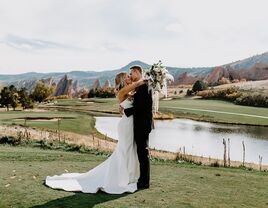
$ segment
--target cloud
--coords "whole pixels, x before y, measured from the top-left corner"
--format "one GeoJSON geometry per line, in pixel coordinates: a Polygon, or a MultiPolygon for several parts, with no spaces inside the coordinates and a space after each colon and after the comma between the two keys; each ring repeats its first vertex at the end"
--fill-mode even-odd
{"type": "Polygon", "coordinates": [[[55,49],[64,49],[77,50],[81,50],[81,48],[76,47],[65,44],[59,43],[43,40],[37,39],[25,38],[14,35],[8,34],[10,35],[5,36],[1,42],[11,47],[19,50],[23,50],[27,51],[36,50],[55,49]]]}
{"type": "Polygon", "coordinates": [[[164,28],[168,31],[175,32],[175,33],[179,33],[179,34],[183,32],[184,32],[183,25],[180,23],[173,23],[169,24],[164,28]]]}
{"type": "Polygon", "coordinates": [[[247,1],[241,0],[227,0],[223,1],[207,0],[198,1],[194,0],[128,0],[83,0],[75,2],[71,0],[26,0],[22,1],[16,0],[0,0],[0,52],[1,56],[0,67],[0,72],[10,72],[15,73],[34,70],[51,71],[63,71],[75,69],[115,69],[121,67],[131,61],[139,59],[150,64],[161,59],[165,65],[183,67],[211,66],[223,64],[264,52],[268,50],[268,27],[263,23],[268,17],[267,8],[268,4],[266,0],[247,1]]]}

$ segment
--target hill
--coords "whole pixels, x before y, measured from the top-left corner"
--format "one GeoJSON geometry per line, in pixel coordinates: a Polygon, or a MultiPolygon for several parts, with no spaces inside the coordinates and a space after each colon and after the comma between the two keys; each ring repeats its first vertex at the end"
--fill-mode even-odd
{"type": "MultiPolygon", "coordinates": [[[[129,68],[133,65],[139,65],[145,69],[150,67],[150,65],[138,60],[131,62],[125,66],[119,69],[111,70],[107,70],[98,72],[93,70],[91,71],[73,71],[69,72],[49,73],[43,73],[31,72],[22,74],[12,75],[0,75],[0,82],[4,83],[9,85],[12,84],[19,88],[27,86],[32,87],[34,82],[41,79],[53,79],[53,82],[57,83],[66,75],[71,79],[78,81],[78,85],[82,88],[82,87],[89,88],[93,85],[96,80],[99,80],[102,86],[108,79],[113,86],[115,75],[120,72],[129,72],[129,68]]],[[[185,72],[194,75],[202,74],[206,74],[213,69],[211,68],[187,68],[167,67],[168,70],[176,77],[185,72]]]]}
{"type": "MultiPolygon", "coordinates": [[[[260,55],[258,55],[231,63],[220,66],[212,67],[201,67],[187,68],[171,67],[167,66],[167,68],[171,74],[175,77],[175,84],[190,84],[194,83],[197,79],[202,79],[206,81],[211,85],[217,85],[218,81],[223,77],[227,78],[231,80],[237,79],[238,80],[244,79],[249,80],[261,80],[268,79],[268,52],[267,52],[260,55]]],[[[102,71],[97,71],[93,70],[89,71],[85,71],[79,70],[67,72],[43,73],[32,72],[14,75],[0,75],[0,83],[9,84],[7,85],[13,84],[18,88],[30,85],[31,87],[36,80],[45,79],[52,79],[56,84],[66,75],[71,79],[78,82],[78,86],[81,88],[89,88],[93,85],[96,80],[100,80],[99,81],[102,86],[108,80],[113,86],[115,75],[120,72],[129,72],[130,66],[135,65],[140,65],[145,69],[150,67],[151,65],[138,60],[136,60],[118,69],[109,69],[102,71]]]]}

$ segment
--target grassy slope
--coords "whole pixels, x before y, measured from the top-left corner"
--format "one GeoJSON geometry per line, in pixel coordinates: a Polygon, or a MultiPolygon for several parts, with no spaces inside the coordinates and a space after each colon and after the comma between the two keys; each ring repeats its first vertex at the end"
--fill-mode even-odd
{"type": "Polygon", "coordinates": [[[88,170],[103,161],[106,157],[87,154],[50,150],[42,150],[38,148],[22,147],[13,147],[0,145],[0,164],[1,168],[0,175],[0,207],[42,207],[46,208],[59,207],[125,207],[234,207],[264,207],[268,206],[268,195],[267,188],[268,186],[267,173],[263,172],[248,171],[239,169],[205,167],[188,164],[179,164],[172,162],[162,162],[156,161],[152,162],[151,175],[151,189],[139,191],[133,194],[113,195],[109,195],[104,193],[92,194],[75,193],[49,189],[42,184],[44,179],[48,175],[60,174],[67,170],[70,172],[83,172],[88,170]],[[9,183],[9,187],[4,187],[9,183]]]}
{"type": "MultiPolygon", "coordinates": [[[[174,114],[178,117],[195,119],[207,121],[219,122],[247,124],[260,125],[268,125],[268,119],[252,117],[248,117],[239,115],[235,115],[223,114],[215,112],[207,112],[192,110],[180,109],[176,109],[176,107],[181,108],[188,108],[204,110],[223,111],[232,113],[251,114],[251,115],[264,116],[268,117],[268,112],[267,108],[244,106],[236,105],[232,103],[224,101],[214,100],[187,99],[186,99],[180,99],[168,101],[160,101],[160,112],[170,112],[174,114]]],[[[105,111],[118,112],[118,105],[115,99],[88,99],[88,101],[92,101],[97,103],[87,103],[82,101],[72,100],[63,100],[59,101],[59,106],[64,107],[68,107],[72,109],[74,105],[78,105],[79,102],[81,106],[77,106],[74,108],[86,112],[91,111],[105,111]]]]}

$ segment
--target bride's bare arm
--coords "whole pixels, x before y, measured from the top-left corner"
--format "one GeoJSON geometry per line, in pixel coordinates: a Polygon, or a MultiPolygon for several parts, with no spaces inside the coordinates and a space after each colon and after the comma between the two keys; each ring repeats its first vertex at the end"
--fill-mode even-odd
{"type": "Polygon", "coordinates": [[[145,83],[144,80],[140,79],[140,80],[124,87],[118,92],[118,98],[120,102],[124,100],[128,95],[128,93],[132,91],[136,88],[144,84],[145,83]]]}

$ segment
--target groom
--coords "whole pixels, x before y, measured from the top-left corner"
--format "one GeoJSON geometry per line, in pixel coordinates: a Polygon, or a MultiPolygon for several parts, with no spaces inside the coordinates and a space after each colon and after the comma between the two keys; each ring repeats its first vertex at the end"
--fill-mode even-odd
{"type": "MultiPolygon", "coordinates": [[[[144,189],[149,188],[150,173],[149,154],[148,146],[149,138],[149,134],[151,131],[153,125],[152,112],[152,96],[151,91],[152,90],[148,91],[148,86],[145,84],[136,89],[136,93],[134,94],[134,98],[133,107],[124,110],[125,115],[127,116],[133,115],[134,123],[134,139],[137,145],[137,152],[140,165],[140,177],[138,181],[138,189],[144,189]]],[[[140,80],[142,77],[142,70],[141,66],[135,65],[130,68],[130,77],[133,82],[140,80]]]]}

